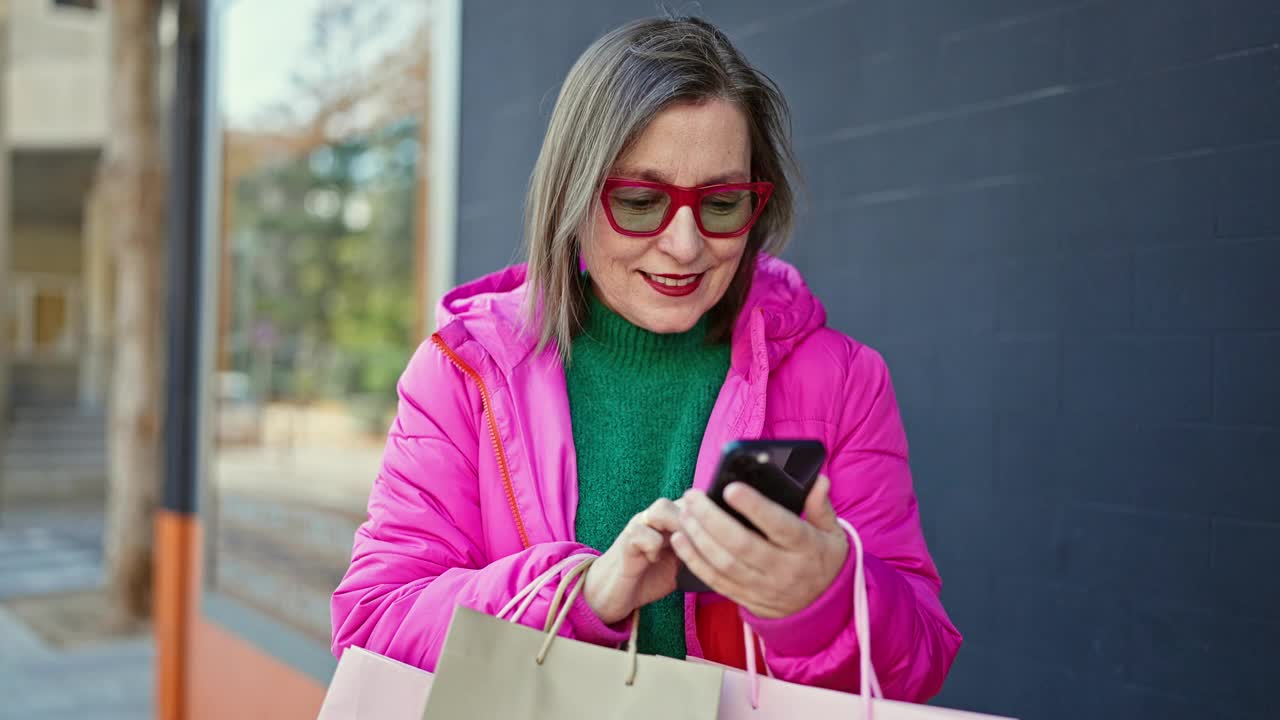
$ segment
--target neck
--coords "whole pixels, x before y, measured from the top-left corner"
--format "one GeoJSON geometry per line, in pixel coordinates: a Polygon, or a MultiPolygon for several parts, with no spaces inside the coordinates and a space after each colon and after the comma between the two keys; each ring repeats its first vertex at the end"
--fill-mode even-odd
{"type": "Polygon", "coordinates": [[[661,362],[706,347],[707,317],[703,317],[688,331],[677,333],[657,333],[635,325],[606,305],[589,285],[587,291],[587,316],[583,325],[581,336],[619,354],[651,362],[661,362]]]}

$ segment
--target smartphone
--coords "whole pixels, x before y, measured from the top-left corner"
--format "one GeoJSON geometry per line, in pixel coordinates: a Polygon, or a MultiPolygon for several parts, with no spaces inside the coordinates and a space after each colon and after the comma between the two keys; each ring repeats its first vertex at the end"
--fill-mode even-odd
{"type": "MultiPolygon", "coordinates": [[[[785,440],[734,440],[724,446],[719,466],[707,496],[744,526],[759,534],[764,534],[742,515],[728,506],[723,497],[726,487],[733,482],[744,482],[775,502],[798,515],[802,512],[807,496],[817,478],[826,458],[826,449],[820,441],[811,439],[785,440]]],[[[710,592],[709,587],[681,563],[677,578],[677,589],[687,592],[710,592]]]]}

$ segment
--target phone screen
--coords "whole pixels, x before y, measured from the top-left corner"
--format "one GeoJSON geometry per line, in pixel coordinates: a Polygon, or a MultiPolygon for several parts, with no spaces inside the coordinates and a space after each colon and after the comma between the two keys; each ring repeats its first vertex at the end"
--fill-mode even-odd
{"type": "Polygon", "coordinates": [[[748,528],[760,532],[752,523],[728,506],[723,497],[724,489],[733,482],[743,482],[775,502],[798,514],[802,511],[807,494],[817,476],[825,453],[819,442],[815,449],[810,441],[756,441],[737,443],[725,450],[715,482],[707,495],[723,509],[748,528]]]}
{"type": "MultiPolygon", "coordinates": [[[[723,495],[725,488],[733,482],[744,482],[775,502],[797,514],[801,513],[807,496],[825,460],[825,446],[818,440],[755,440],[731,442],[726,446],[713,484],[707,494],[709,498],[746,527],[762,535],[759,529],[725,502],[723,495]]],[[[678,588],[687,592],[705,592],[711,589],[682,565],[677,578],[678,588]]]]}

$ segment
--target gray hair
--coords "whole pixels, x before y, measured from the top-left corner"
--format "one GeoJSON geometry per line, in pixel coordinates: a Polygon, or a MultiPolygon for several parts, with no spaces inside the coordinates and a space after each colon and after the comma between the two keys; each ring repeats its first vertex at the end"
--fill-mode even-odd
{"type": "Polygon", "coordinates": [[[774,182],[773,194],[750,234],[740,265],[723,299],[711,310],[709,341],[726,343],[749,291],[756,258],[761,251],[778,254],[792,233],[794,198],[791,181],[799,176],[790,143],[790,118],[786,103],[775,83],[750,65],[719,29],[700,18],[673,17],[636,20],[613,30],[588,47],[569,72],[560,91],[531,180],[525,211],[525,240],[528,251],[528,317],[539,338],[538,352],[555,340],[566,365],[570,357],[570,345],[585,316],[586,302],[579,276],[580,231],[594,215],[594,203],[612,165],[658,113],[673,103],[724,99],[737,104],[747,115],[751,142],[752,180],[774,182]]]}

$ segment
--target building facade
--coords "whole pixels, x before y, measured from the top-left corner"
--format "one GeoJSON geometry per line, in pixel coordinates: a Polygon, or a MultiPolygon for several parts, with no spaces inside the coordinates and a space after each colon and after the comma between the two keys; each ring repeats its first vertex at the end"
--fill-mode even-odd
{"type": "Polygon", "coordinates": [[[11,0],[5,9],[6,45],[3,61],[3,121],[0,126],[0,161],[5,165],[7,214],[1,224],[0,301],[0,366],[1,432],[8,430],[0,497],[18,501],[102,495],[105,462],[103,413],[110,367],[111,301],[110,252],[91,211],[90,197],[106,128],[107,68],[106,15],[91,3],[71,3],[48,0],[11,0]],[[62,454],[54,453],[40,437],[57,427],[68,431],[69,445],[62,454]]]}

